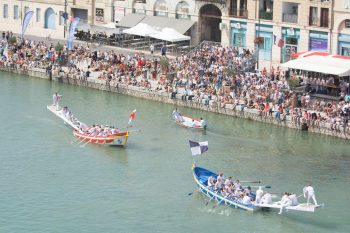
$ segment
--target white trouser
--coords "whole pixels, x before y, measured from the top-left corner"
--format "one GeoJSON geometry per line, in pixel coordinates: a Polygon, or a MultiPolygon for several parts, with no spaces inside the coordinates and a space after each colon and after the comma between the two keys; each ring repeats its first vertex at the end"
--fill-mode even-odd
{"type": "Polygon", "coordinates": [[[280,210],[279,214],[282,214],[283,210],[287,207],[291,205],[289,204],[282,204],[280,210]]]}
{"type": "Polygon", "coordinates": [[[311,195],[308,195],[307,200],[307,205],[309,205],[311,197],[315,205],[318,205],[314,194],[311,195]]]}

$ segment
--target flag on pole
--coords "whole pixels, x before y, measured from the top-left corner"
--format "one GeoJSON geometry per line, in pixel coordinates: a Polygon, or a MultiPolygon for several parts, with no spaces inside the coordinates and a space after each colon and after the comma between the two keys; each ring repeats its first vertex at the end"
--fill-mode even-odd
{"type": "Polygon", "coordinates": [[[208,150],[208,141],[200,142],[196,142],[189,140],[190,147],[192,155],[193,156],[202,154],[208,150]]]}
{"type": "Polygon", "coordinates": [[[130,113],[128,125],[131,126],[132,124],[133,119],[135,119],[136,109],[135,109],[130,113]]]}
{"type": "Polygon", "coordinates": [[[68,40],[68,49],[72,49],[73,48],[73,44],[74,34],[76,26],[78,23],[80,19],[81,18],[75,17],[73,21],[74,22],[71,22],[69,31],[68,40]]]}
{"type": "Polygon", "coordinates": [[[23,39],[25,32],[28,26],[32,16],[34,13],[33,11],[30,11],[26,12],[26,13],[23,19],[22,26],[22,35],[21,33],[22,39],[23,39]]]}

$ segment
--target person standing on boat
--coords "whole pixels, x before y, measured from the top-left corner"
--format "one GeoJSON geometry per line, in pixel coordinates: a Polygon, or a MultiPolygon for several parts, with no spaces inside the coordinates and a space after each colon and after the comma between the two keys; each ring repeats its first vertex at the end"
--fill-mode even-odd
{"type": "Polygon", "coordinates": [[[224,180],[225,180],[222,172],[219,172],[218,176],[217,177],[217,184],[218,182],[221,188],[224,184],[224,180]]]}
{"type": "Polygon", "coordinates": [[[59,101],[61,100],[62,96],[63,95],[60,95],[56,92],[53,96],[53,106],[56,106],[56,110],[60,109],[59,108],[59,101]]]}
{"type": "Polygon", "coordinates": [[[310,185],[312,184],[307,184],[309,185],[305,186],[303,190],[304,198],[307,198],[307,204],[308,206],[311,198],[316,206],[317,204],[318,206],[315,196],[314,188],[310,185]]]}
{"type": "Polygon", "coordinates": [[[259,204],[261,203],[261,200],[264,192],[263,191],[260,185],[258,189],[256,192],[256,203],[259,204]]]}
{"type": "Polygon", "coordinates": [[[206,127],[206,123],[202,118],[201,116],[200,121],[201,127],[204,128],[206,127]]]}

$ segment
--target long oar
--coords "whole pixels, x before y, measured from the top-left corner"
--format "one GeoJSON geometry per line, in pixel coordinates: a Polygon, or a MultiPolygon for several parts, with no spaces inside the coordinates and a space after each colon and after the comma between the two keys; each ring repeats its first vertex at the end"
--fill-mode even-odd
{"type": "MultiPolygon", "coordinates": [[[[75,144],[78,145],[87,140],[88,140],[86,137],[85,138],[83,138],[79,143],[75,144]]],[[[89,137],[95,132],[91,132],[93,133],[90,133],[87,137],[89,137]]]]}
{"type": "Polygon", "coordinates": [[[225,200],[223,198],[220,202],[219,200],[218,203],[216,203],[213,207],[213,209],[219,205],[225,200]]]}
{"type": "Polygon", "coordinates": [[[251,186],[249,187],[256,188],[260,188],[258,187],[265,188],[271,188],[271,186],[251,186]]]}
{"type": "Polygon", "coordinates": [[[79,146],[82,148],[83,147],[86,147],[84,146],[91,142],[92,138],[90,140],[85,143],[79,146]]]}
{"type": "Polygon", "coordinates": [[[261,183],[261,181],[240,181],[240,183],[261,183]]]}
{"type": "Polygon", "coordinates": [[[209,203],[210,202],[214,199],[215,196],[213,195],[208,201],[205,205],[207,206],[209,203]]]}

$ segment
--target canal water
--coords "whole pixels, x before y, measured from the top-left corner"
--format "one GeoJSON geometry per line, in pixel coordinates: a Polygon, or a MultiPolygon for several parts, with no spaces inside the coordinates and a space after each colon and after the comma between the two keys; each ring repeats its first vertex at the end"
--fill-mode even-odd
{"type": "Polygon", "coordinates": [[[182,108],[180,112],[203,118],[208,122],[208,130],[204,132],[191,131],[174,124],[171,118],[172,106],[121,95],[6,73],[0,73],[0,136],[0,232],[92,232],[175,232],[318,232],[349,232],[350,186],[350,164],[349,141],[215,114],[182,108]],[[325,207],[313,213],[289,212],[279,216],[275,210],[252,213],[222,206],[216,207],[214,201],[206,205],[208,199],[198,192],[188,196],[195,188],[191,168],[192,160],[188,143],[189,139],[200,141],[209,140],[209,150],[203,156],[195,158],[198,165],[214,171],[221,171],[227,176],[232,175],[243,180],[262,180],[264,185],[272,186],[270,191],[276,193],[287,191],[301,194],[303,186],[312,181],[318,202],[325,203],[325,207]],[[101,123],[122,127],[127,124],[129,114],[133,109],[137,109],[134,128],[142,131],[131,133],[126,149],[89,145],[82,147],[76,144],[71,129],[46,109],[46,105],[52,102],[52,94],[57,91],[64,96],[60,105],[68,105],[79,119],[90,124],[101,123]]]}

